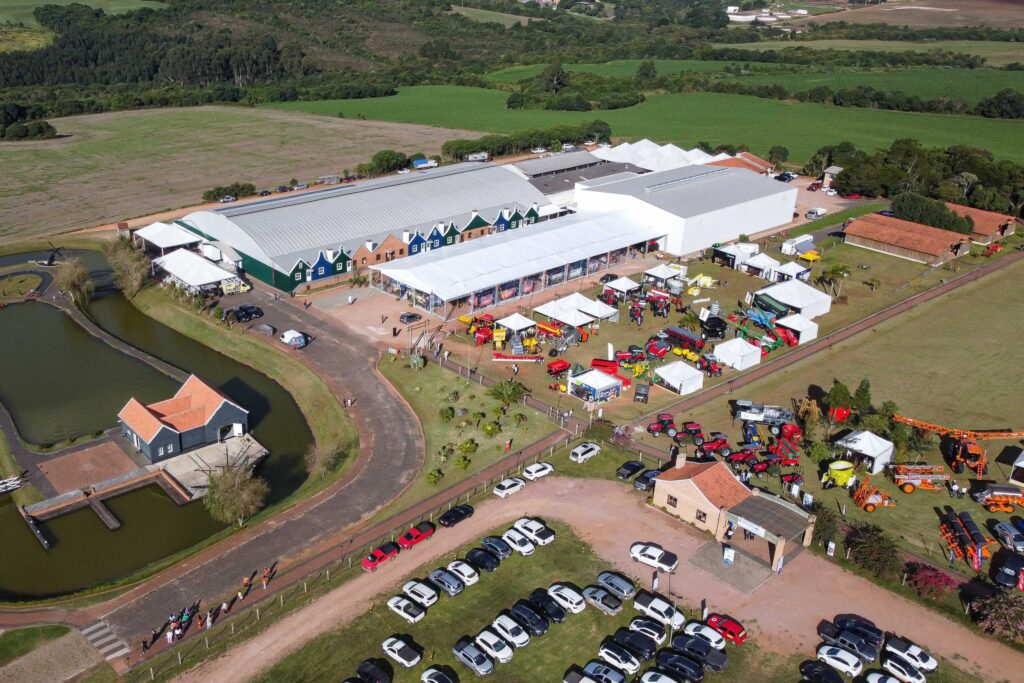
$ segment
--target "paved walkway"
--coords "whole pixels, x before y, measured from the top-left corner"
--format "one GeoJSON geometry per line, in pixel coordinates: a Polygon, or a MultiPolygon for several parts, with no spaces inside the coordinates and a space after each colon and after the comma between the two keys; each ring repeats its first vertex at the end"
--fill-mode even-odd
{"type": "MultiPolygon", "coordinates": [[[[632,541],[655,541],[686,559],[701,549],[708,538],[671,517],[644,505],[632,489],[617,482],[553,477],[529,484],[525,490],[505,500],[493,498],[479,504],[476,515],[452,529],[442,529],[432,540],[370,574],[361,574],[304,609],[291,614],[273,627],[181,677],[184,681],[249,680],[315,637],[354,620],[420,566],[430,566],[438,558],[468,544],[490,530],[527,514],[567,523],[600,557],[649,586],[652,571],[630,561],[628,550],[632,541]]],[[[950,621],[924,607],[897,596],[810,553],[803,553],[788,562],[783,574],[772,577],[751,597],[723,582],[714,575],[682,563],[675,577],[661,576],[660,588],[691,608],[707,600],[710,609],[728,612],[743,621],[758,646],[787,657],[795,652],[811,657],[818,641],[816,629],[819,620],[855,612],[874,620],[884,629],[897,630],[938,654],[959,654],[957,665],[981,675],[985,680],[1018,680],[1024,655],[950,621]]]]}

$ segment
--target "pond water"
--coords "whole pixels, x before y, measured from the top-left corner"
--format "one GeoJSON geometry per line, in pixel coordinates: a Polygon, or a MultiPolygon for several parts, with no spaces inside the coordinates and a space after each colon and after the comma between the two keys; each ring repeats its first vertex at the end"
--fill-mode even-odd
{"type": "MultiPolygon", "coordinates": [[[[90,509],[84,509],[44,523],[44,530],[53,545],[45,552],[23,522],[9,495],[0,497],[0,598],[19,599],[62,594],[121,577],[203,540],[223,527],[209,517],[200,501],[179,508],[158,487],[149,487],[106,501],[123,526],[110,532],[90,509]]],[[[89,425],[83,431],[90,432],[114,426],[117,412],[131,394],[150,400],[168,396],[176,389],[175,381],[113,350],[76,326],[63,312],[39,302],[10,306],[0,311],[0,356],[15,355],[15,360],[0,357],[0,374],[4,379],[0,395],[26,435],[64,429],[72,424],[89,425]]],[[[268,377],[179,334],[139,312],[118,293],[100,295],[88,310],[100,326],[128,343],[208,381],[250,411],[250,427],[255,437],[272,453],[257,473],[270,483],[269,503],[280,501],[295,491],[305,479],[303,455],[313,438],[291,395],[268,377]]]]}

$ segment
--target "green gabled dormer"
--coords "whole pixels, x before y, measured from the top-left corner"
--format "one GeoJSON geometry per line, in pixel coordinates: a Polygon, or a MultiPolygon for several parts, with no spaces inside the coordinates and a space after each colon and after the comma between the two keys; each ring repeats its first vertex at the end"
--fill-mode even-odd
{"type": "Polygon", "coordinates": [[[478,213],[474,211],[473,215],[470,221],[463,229],[463,231],[468,230],[490,227],[491,224],[478,213]]]}
{"type": "Polygon", "coordinates": [[[516,229],[524,225],[526,225],[524,215],[519,210],[518,205],[513,211],[509,218],[509,229],[516,229]]]}
{"type": "Polygon", "coordinates": [[[539,214],[536,203],[527,210],[523,216],[524,224],[526,225],[530,225],[537,222],[539,219],[539,214]]]}
{"type": "Polygon", "coordinates": [[[335,275],[346,273],[348,272],[352,259],[344,250],[340,249],[333,260],[333,270],[335,275]]]}
{"type": "Polygon", "coordinates": [[[289,273],[289,281],[296,285],[307,281],[310,265],[300,258],[295,264],[289,273]]]}
{"type": "Polygon", "coordinates": [[[444,233],[443,238],[445,246],[456,244],[460,241],[460,231],[453,221],[448,226],[444,233]]]}

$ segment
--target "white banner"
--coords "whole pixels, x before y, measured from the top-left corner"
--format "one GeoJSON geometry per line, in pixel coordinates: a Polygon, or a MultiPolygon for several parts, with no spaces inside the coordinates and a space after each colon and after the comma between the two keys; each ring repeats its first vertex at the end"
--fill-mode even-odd
{"type": "Polygon", "coordinates": [[[762,527],[750,522],[744,518],[739,518],[738,522],[738,526],[754,534],[763,538],[766,534],[766,530],[762,527]]]}

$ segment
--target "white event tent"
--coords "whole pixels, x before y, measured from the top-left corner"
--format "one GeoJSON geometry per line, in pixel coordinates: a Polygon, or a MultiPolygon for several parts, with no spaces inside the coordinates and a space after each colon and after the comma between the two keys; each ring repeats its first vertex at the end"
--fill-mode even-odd
{"type": "Polygon", "coordinates": [[[878,474],[892,461],[894,449],[893,443],[867,431],[856,431],[837,441],[836,445],[862,457],[866,462],[870,474],[878,474]]]}
{"type": "Polygon", "coordinates": [[[759,348],[743,339],[735,338],[715,345],[714,355],[717,360],[723,364],[737,370],[744,370],[760,363],[761,353],[759,348]]]}
{"type": "Polygon", "coordinates": [[[776,278],[776,271],[781,266],[780,262],[764,253],[758,253],[743,262],[742,266],[747,271],[757,271],[754,274],[764,279],[774,281],[776,278]]]}
{"type": "Polygon", "coordinates": [[[776,271],[780,281],[791,279],[797,279],[806,281],[810,275],[810,268],[795,262],[787,262],[778,267],[776,271]]]}
{"type": "Polygon", "coordinates": [[[182,247],[199,244],[203,240],[199,236],[176,225],[160,222],[156,222],[134,232],[132,237],[143,240],[147,244],[160,250],[162,256],[167,250],[182,247]]]}
{"type": "Polygon", "coordinates": [[[819,325],[799,314],[793,314],[776,320],[776,325],[784,327],[794,332],[798,340],[801,345],[818,337],[819,325]]]}
{"type": "Polygon", "coordinates": [[[689,394],[701,389],[704,381],[704,374],[684,361],[677,361],[655,369],[654,373],[661,383],[680,394],[689,394]]]}
{"type": "Polygon", "coordinates": [[[757,295],[763,295],[785,305],[809,319],[815,318],[828,313],[831,307],[831,297],[825,293],[799,280],[788,280],[764,288],[756,292],[757,295]]]}
{"type": "Polygon", "coordinates": [[[507,329],[515,333],[537,326],[536,322],[519,313],[514,313],[495,322],[496,325],[507,329]]]}
{"type": "Polygon", "coordinates": [[[237,278],[234,274],[215,265],[203,257],[184,249],[177,249],[169,254],[158,258],[153,261],[153,265],[165,271],[175,281],[186,288],[194,291],[237,278]]]}
{"type": "Polygon", "coordinates": [[[624,294],[627,294],[640,288],[641,285],[627,277],[623,276],[606,284],[605,287],[624,294]]]}

